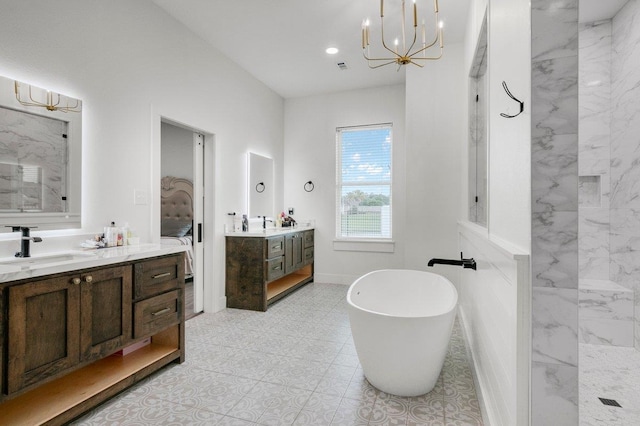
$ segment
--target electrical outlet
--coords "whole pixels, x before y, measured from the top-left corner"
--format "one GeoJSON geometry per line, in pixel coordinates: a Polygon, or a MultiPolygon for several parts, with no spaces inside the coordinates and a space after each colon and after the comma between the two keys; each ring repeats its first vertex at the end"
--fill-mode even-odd
{"type": "Polygon", "coordinates": [[[293,215],[294,213],[294,208],[290,207],[289,209],[288,207],[288,213],[289,215],[293,215]]]}

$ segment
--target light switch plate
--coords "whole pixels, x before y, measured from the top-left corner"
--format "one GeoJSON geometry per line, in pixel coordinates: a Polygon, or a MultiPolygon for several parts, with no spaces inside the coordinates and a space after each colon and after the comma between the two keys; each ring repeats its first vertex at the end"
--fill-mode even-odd
{"type": "Polygon", "coordinates": [[[138,190],[134,190],[134,204],[137,205],[147,205],[148,203],[148,195],[146,191],[138,190]]]}
{"type": "Polygon", "coordinates": [[[290,207],[289,209],[288,207],[288,215],[293,215],[294,213],[294,208],[290,207]]]}

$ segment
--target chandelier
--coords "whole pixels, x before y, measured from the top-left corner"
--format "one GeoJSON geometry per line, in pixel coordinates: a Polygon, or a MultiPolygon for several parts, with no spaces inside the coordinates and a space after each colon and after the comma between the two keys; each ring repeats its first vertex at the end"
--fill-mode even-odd
{"type": "Polygon", "coordinates": [[[61,103],[63,96],[59,94],[46,90],[46,98],[45,102],[34,100],[32,93],[32,86],[28,84],[28,94],[29,100],[23,100],[22,97],[21,83],[14,81],[14,87],[16,99],[22,106],[37,107],[41,107],[45,108],[49,111],[57,111],[65,113],[70,112],[80,112],[81,108],[79,100],[75,99],[75,104],[70,106],[68,98],[63,97],[67,99],[65,105],[61,105],[61,103]]]}
{"type": "Polygon", "coordinates": [[[364,20],[362,24],[362,44],[363,54],[370,68],[377,68],[391,64],[398,64],[398,71],[402,65],[412,64],[422,68],[427,60],[436,60],[442,58],[443,48],[443,26],[442,22],[438,20],[438,0],[434,0],[434,14],[436,25],[434,26],[435,37],[427,43],[426,34],[426,28],[424,19],[422,20],[420,34],[421,41],[418,43],[418,18],[416,0],[413,0],[413,36],[407,40],[406,33],[405,0],[401,1],[401,40],[395,38],[393,48],[391,48],[385,43],[384,24],[384,0],[380,0],[381,40],[382,46],[387,52],[386,56],[378,57],[372,57],[370,53],[370,23],[368,19],[364,20]],[[439,51],[437,55],[433,56],[427,55],[427,51],[438,43],[439,45],[439,51]]]}

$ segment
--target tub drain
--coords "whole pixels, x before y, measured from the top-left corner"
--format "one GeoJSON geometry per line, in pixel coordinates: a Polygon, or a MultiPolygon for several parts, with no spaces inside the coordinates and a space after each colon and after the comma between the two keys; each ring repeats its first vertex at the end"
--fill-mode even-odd
{"type": "Polygon", "coordinates": [[[622,408],[620,404],[615,400],[611,399],[601,398],[599,397],[598,399],[605,405],[622,408]]]}

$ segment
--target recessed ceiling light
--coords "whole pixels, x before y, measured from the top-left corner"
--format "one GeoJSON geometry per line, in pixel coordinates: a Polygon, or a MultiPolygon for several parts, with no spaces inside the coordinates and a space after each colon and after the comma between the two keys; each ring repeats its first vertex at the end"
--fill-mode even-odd
{"type": "Polygon", "coordinates": [[[332,55],[337,54],[339,50],[337,48],[333,47],[330,47],[326,49],[326,53],[332,55]]]}

